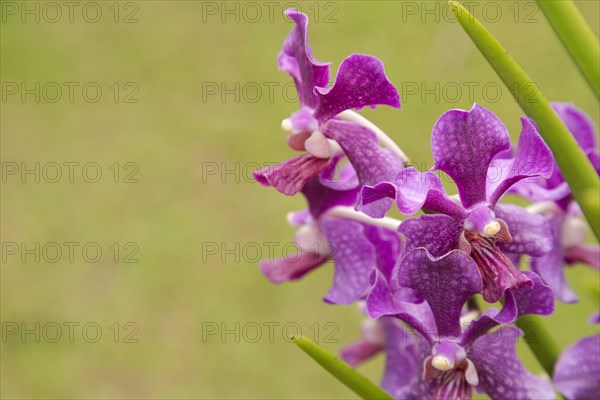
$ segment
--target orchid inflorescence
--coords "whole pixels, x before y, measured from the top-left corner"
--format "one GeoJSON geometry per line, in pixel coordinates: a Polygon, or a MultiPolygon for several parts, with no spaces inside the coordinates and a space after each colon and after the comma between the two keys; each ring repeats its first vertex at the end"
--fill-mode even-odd
{"type": "MultiPolygon", "coordinates": [[[[278,56],[279,68],[292,76],[299,94],[300,109],[282,122],[289,146],[303,154],[253,173],[257,181],[286,195],[304,194],[308,209],[288,214],[288,220],[296,229],[297,257],[263,261],[259,269],[273,284],[296,280],[332,259],[335,269],[333,284],[323,300],[336,305],[358,303],[367,316],[361,340],[343,349],[340,356],[353,367],[383,351],[387,358],[381,387],[396,399],[471,399],[473,388],[495,399],[555,399],[554,387],[571,400],[600,397],[600,336],[585,338],[565,351],[557,363],[553,378],[535,376],[523,366],[515,351],[515,339],[523,334],[513,323],[523,314],[552,315],[555,299],[569,304],[579,300],[566,281],[563,266],[581,262],[600,270],[600,247],[586,244],[587,227],[556,162],[532,118],[522,117],[519,143],[513,147],[505,124],[491,111],[475,103],[470,110],[451,109],[440,116],[432,129],[431,143],[434,167],[424,172],[412,167],[407,156],[383,131],[352,109],[381,105],[401,108],[399,94],[385,74],[383,63],[372,55],[352,54],[341,63],[333,84],[329,87],[329,63],[316,62],[307,43],[308,17],[293,8],[285,12],[295,23],[278,56]],[[458,195],[447,194],[440,175],[445,173],[456,185],[458,195]],[[526,207],[504,202],[507,192],[532,202],[526,207]],[[502,301],[501,310],[491,307],[482,313],[475,300],[480,296],[487,304],[502,301]],[[394,204],[401,213],[411,217],[400,221],[385,215],[394,204]],[[520,269],[520,261],[525,255],[531,259],[529,271],[520,269]]],[[[600,164],[595,127],[586,113],[568,103],[553,103],[553,107],[598,171],[600,164]]]]}

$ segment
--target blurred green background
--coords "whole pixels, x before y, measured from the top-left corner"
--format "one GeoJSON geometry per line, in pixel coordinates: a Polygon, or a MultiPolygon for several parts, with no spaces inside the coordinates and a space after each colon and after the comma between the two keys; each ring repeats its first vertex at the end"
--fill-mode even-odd
{"type": "MultiPolygon", "coordinates": [[[[1,394],[3,398],[117,399],[150,398],[355,398],[284,338],[297,328],[332,351],[358,338],[361,315],[355,307],[331,306],[320,301],[331,283],[333,267],[327,264],[298,283],[271,286],[257,269],[257,250],[268,256],[269,242],[277,242],[277,257],[294,233],[284,220],[287,212],[305,207],[301,197],[289,198],[251,182],[251,170],[290,157],[279,122],[297,108],[287,75],[277,70],[276,55],[292,24],[280,15],[285,3],[241,2],[158,1],[77,3],[70,16],[68,7],[59,2],[61,17],[46,2],[2,2],[1,36],[2,226],[1,313],[1,394]],[[65,242],[78,242],[70,261],[65,242]],[[37,162],[40,177],[22,173],[25,168],[35,170],[37,162]],[[54,162],[61,166],[62,177],[53,183],[56,171],[54,162]],[[99,247],[103,254],[97,262],[90,262],[99,247]],[[57,258],[52,243],[57,243],[63,254],[57,258]],[[73,163],[73,183],[66,163],[73,163]],[[52,343],[59,325],[62,336],[52,343]],[[103,95],[94,103],[98,86],[103,95]],[[74,324],[70,341],[68,323],[74,324]],[[70,100],[68,84],[75,88],[70,100]]],[[[332,61],[332,76],[343,58],[352,52],[372,54],[384,60],[387,74],[402,92],[403,110],[381,108],[361,111],[392,136],[413,160],[432,166],[428,139],[435,120],[449,108],[469,108],[474,100],[499,114],[516,140],[520,127],[520,108],[457,24],[451,21],[445,2],[356,1],[310,3],[299,2],[311,18],[310,41],[317,60],[332,61]]],[[[473,2],[475,12],[552,100],[573,102],[599,121],[598,104],[533,1],[473,2]]],[[[596,330],[586,320],[599,307],[587,287],[598,284],[598,274],[577,266],[567,274],[582,301],[577,305],[563,306],[546,322],[562,346],[596,330]]],[[[599,29],[600,2],[578,1],[580,7],[596,34],[599,29]]],[[[383,363],[383,357],[359,369],[377,382],[383,363]]],[[[528,367],[541,372],[525,345],[518,346],[528,367]]]]}

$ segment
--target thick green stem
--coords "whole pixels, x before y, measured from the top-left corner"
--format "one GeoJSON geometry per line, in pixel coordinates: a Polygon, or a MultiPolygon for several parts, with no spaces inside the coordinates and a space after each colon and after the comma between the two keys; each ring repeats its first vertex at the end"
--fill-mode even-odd
{"type": "Polygon", "coordinates": [[[597,38],[572,0],[537,0],[537,3],[544,13],[550,24],[598,98],[600,98],[600,44],[597,38]]]}
{"type": "Polygon", "coordinates": [[[539,90],[533,91],[529,90],[534,84],[530,78],[486,28],[463,7],[455,1],[449,1],[450,6],[457,19],[465,31],[514,96],[525,113],[535,121],[543,138],[552,151],[564,177],[568,183],[575,198],[583,210],[597,238],[600,239],[600,208],[598,202],[598,197],[600,193],[600,182],[594,168],[568,129],[553,110],[548,101],[539,90]]]}
{"type": "Polygon", "coordinates": [[[560,354],[560,348],[543,324],[542,319],[534,315],[523,315],[517,319],[516,325],[525,333],[525,340],[532,352],[538,360],[540,364],[551,378],[553,375],[554,366],[560,354]]]}
{"type": "Polygon", "coordinates": [[[380,388],[365,377],[315,343],[303,336],[292,336],[293,342],[330,373],[346,386],[353,391],[363,399],[374,399],[391,400],[392,398],[380,388]]]}

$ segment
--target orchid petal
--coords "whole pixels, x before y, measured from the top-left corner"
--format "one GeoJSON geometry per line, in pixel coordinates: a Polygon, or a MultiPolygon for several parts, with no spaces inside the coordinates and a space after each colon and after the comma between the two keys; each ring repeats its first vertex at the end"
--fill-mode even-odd
{"type": "Polygon", "coordinates": [[[341,112],[348,109],[383,104],[398,108],[401,107],[398,93],[394,85],[390,82],[385,74],[383,63],[375,57],[359,54],[352,54],[341,63],[334,83],[331,88],[326,88],[321,85],[316,85],[315,94],[319,100],[319,104],[314,116],[322,123],[332,118],[341,112]]]}

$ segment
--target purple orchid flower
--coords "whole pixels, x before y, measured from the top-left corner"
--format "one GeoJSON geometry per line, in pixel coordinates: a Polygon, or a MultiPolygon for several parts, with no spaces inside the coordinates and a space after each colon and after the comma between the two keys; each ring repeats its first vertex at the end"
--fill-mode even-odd
{"type": "MultiPolygon", "coordinates": [[[[578,263],[584,263],[600,271],[600,247],[596,245],[584,244],[588,231],[587,225],[581,217],[581,212],[578,206],[573,200],[569,187],[563,177],[556,163],[552,175],[547,179],[538,177],[521,182],[514,186],[510,191],[537,203],[530,208],[537,213],[546,217],[550,224],[553,237],[553,246],[551,251],[540,257],[533,258],[531,266],[532,270],[539,274],[542,279],[553,288],[558,299],[567,303],[572,303],[578,301],[578,297],[572,290],[566,280],[563,266],[578,263]]],[[[595,126],[591,120],[583,111],[568,103],[553,103],[553,108],[567,126],[596,169],[600,174],[600,154],[597,148],[597,134],[595,126]]]]}
{"type": "Polygon", "coordinates": [[[409,252],[395,268],[392,277],[392,291],[386,282],[379,280],[367,300],[370,317],[394,316],[404,322],[409,329],[405,329],[402,325],[386,323],[386,367],[381,386],[396,399],[471,399],[473,387],[495,399],[517,400],[522,399],[553,399],[554,393],[550,383],[531,374],[520,362],[515,351],[515,340],[523,334],[518,328],[510,326],[489,332],[501,324],[510,324],[520,315],[531,313],[550,316],[554,309],[554,297],[551,289],[543,284],[537,275],[529,271],[524,272],[535,284],[534,288],[526,287],[508,291],[502,310],[489,309],[465,329],[461,329],[460,318],[464,303],[473,295],[480,292],[483,284],[480,274],[472,258],[460,250],[455,250],[439,258],[435,258],[423,248],[409,252]],[[412,311],[406,308],[407,303],[396,297],[397,290],[405,286],[417,292],[424,298],[425,302],[413,305],[412,311]]]}
{"type": "Polygon", "coordinates": [[[330,260],[334,261],[335,271],[333,286],[324,298],[326,302],[340,304],[349,304],[364,297],[371,287],[370,277],[374,269],[378,268],[385,271],[391,270],[396,262],[400,249],[400,240],[394,228],[398,225],[391,225],[392,229],[374,225],[358,220],[344,217],[345,214],[354,217],[361,215],[350,208],[356,204],[358,194],[357,177],[351,165],[347,164],[342,170],[338,182],[332,182],[332,175],[338,165],[334,162],[316,178],[305,185],[302,191],[308,202],[308,210],[292,213],[289,220],[292,225],[297,227],[295,242],[299,250],[298,254],[273,260],[265,260],[260,263],[261,272],[272,282],[277,284],[292,280],[296,280],[330,260]],[[347,214],[334,212],[341,207],[346,207],[347,214]]]}
{"type": "MultiPolygon", "coordinates": [[[[600,333],[596,335],[585,337],[563,351],[555,366],[553,381],[557,389],[570,400],[594,400],[600,398],[600,381],[598,378],[600,375],[600,333]]],[[[600,323],[600,314],[596,314],[591,319],[591,323],[600,323]]]]}
{"type": "Polygon", "coordinates": [[[322,63],[315,60],[307,42],[308,17],[292,8],[284,13],[294,21],[295,25],[283,44],[283,48],[278,57],[279,68],[287,73],[294,79],[300,100],[300,109],[282,122],[282,127],[288,134],[287,142],[292,149],[306,152],[273,167],[262,168],[254,173],[255,180],[266,186],[272,186],[286,195],[294,195],[302,189],[304,185],[320,174],[343,151],[355,167],[361,184],[375,184],[394,177],[407,159],[400,149],[378,128],[350,109],[382,104],[400,108],[399,94],[385,75],[383,63],[375,57],[359,54],[352,54],[341,63],[333,86],[328,88],[329,74],[329,63],[322,63]],[[378,143],[382,140],[392,148],[382,149],[378,143]]]}
{"type": "MultiPolygon", "coordinates": [[[[567,183],[564,179],[557,163],[555,162],[553,173],[548,177],[540,177],[528,179],[515,185],[510,191],[534,202],[547,201],[553,201],[566,212],[573,199],[570,189],[567,183]]],[[[598,151],[597,130],[591,118],[584,112],[570,103],[563,103],[553,102],[552,106],[554,110],[565,124],[573,135],[581,148],[587,155],[599,174],[600,174],[600,152],[598,151]]]]}
{"type": "Polygon", "coordinates": [[[469,110],[450,110],[440,117],[433,128],[432,146],[435,163],[433,170],[422,173],[411,167],[403,170],[397,175],[394,183],[388,182],[363,187],[360,209],[371,216],[380,217],[382,206],[379,202],[395,198],[399,211],[410,216],[421,209],[439,213],[405,220],[399,230],[406,239],[407,251],[424,246],[435,256],[441,256],[457,248],[465,250],[476,263],[483,279],[483,297],[488,302],[498,302],[506,289],[532,284],[531,280],[516,268],[512,260],[519,254],[541,256],[549,252],[553,244],[548,223],[544,218],[515,205],[497,204],[504,193],[515,183],[529,177],[551,175],[554,162],[550,150],[539,135],[533,121],[527,118],[520,119],[523,127],[516,156],[512,158],[503,158],[510,145],[509,136],[505,125],[490,111],[476,104],[469,110]],[[459,198],[457,202],[446,194],[440,178],[435,171],[442,171],[451,177],[457,185],[459,198]]]}

